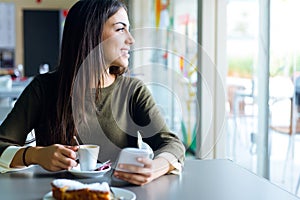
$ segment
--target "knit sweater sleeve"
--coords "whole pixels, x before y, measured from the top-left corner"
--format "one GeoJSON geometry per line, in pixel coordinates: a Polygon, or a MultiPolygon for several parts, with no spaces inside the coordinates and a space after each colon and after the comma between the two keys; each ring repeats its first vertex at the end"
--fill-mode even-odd
{"type": "Polygon", "coordinates": [[[39,84],[35,78],[24,90],[16,102],[12,110],[7,116],[3,122],[0,127],[0,156],[6,148],[11,145],[19,146],[23,146],[25,142],[28,133],[32,130],[35,125],[39,123],[39,116],[41,104],[40,93],[38,90],[38,86],[39,84]]]}

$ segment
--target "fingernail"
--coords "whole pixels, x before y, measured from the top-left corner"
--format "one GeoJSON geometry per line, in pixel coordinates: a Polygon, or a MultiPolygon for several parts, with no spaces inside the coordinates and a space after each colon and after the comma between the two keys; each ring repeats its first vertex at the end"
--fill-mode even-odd
{"type": "Polygon", "coordinates": [[[119,168],[123,168],[123,165],[121,164],[120,163],[119,168]]]}

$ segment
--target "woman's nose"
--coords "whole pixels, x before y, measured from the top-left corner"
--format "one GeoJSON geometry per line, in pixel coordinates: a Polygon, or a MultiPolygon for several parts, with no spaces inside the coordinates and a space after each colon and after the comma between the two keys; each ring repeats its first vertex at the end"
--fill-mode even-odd
{"type": "Polygon", "coordinates": [[[133,45],[135,41],[135,40],[131,34],[132,33],[128,32],[128,36],[126,40],[127,43],[131,45],[133,45]]]}

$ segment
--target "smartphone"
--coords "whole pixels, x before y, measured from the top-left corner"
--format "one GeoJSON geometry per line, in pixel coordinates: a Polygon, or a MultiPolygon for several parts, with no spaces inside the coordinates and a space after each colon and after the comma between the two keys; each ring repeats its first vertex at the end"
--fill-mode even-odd
{"type": "Polygon", "coordinates": [[[146,150],[145,149],[131,148],[127,147],[129,148],[126,148],[122,149],[119,155],[118,161],[117,163],[116,170],[121,171],[129,172],[129,171],[122,169],[118,168],[118,165],[121,164],[129,164],[136,165],[142,167],[143,167],[143,164],[138,162],[137,159],[137,158],[141,157],[150,158],[150,153],[146,150]]]}

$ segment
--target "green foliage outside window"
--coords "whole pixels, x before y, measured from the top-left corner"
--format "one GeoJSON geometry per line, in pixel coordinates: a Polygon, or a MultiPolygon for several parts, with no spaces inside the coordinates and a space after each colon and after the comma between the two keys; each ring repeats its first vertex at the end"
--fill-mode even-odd
{"type": "Polygon", "coordinates": [[[234,76],[244,78],[251,78],[253,73],[253,58],[247,57],[240,57],[236,58],[236,57],[234,58],[228,58],[229,62],[228,63],[228,76],[234,76]]]}
{"type": "MultiPolygon", "coordinates": [[[[270,63],[270,77],[272,77],[280,75],[291,76],[296,72],[300,72],[300,55],[297,55],[295,58],[291,58],[287,56],[281,57],[274,59],[271,58],[270,63]],[[289,60],[289,62],[286,61],[289,60]]],[[[229,57],[228,60],[228,76],[234,77],[247,78],[252,78],[255,71],[253,57],[229,57]]]]}

